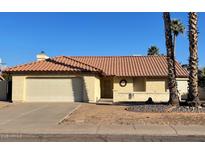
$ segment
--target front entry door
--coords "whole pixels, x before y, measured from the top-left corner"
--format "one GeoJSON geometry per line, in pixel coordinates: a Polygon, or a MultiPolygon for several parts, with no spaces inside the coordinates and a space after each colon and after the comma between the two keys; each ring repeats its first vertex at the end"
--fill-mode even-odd
{"type": "Polygon", "coordinates": [[[101,98],[113,98],[113,79],[111,78],[102,78],[101,81],[101,98]]]}

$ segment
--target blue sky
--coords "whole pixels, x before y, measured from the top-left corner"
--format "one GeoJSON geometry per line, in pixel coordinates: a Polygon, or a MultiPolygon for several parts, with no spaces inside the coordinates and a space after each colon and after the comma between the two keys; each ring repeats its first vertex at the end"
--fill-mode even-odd
{"type": "MultiPolygon", "coordinates": [[[[67,55],[69,56],[78,55],[146,55],[148,49],[151,45],[155,45],[160,48],[160,52],[166,54],[164,35],[164,27],[162,17],[162,13],[0,13],[0,56],[7,65],[10,66],[35,61],[36,54],[43,50],[50,56],[67,55]]],[[[205,13],[199,13],[199,62],[200,66],[205,66],[205,61],[203,60],[205,56],[205,46],[203,45],[205,41],[205,13]]],[[[180,35],[177,39],[177,58],[180,63],[188,63],[188,58],[189,54],[188,47],[188,41],[187,32],[183,35],[180,35]]],[[[172,19],[180,19],[184,24],[187,30],[188,20],[187,13],[171,13],[172,19]]]]}

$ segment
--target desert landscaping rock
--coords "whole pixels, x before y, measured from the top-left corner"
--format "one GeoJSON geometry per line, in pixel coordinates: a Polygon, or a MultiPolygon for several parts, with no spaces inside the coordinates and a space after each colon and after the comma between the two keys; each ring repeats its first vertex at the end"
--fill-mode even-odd
{"type": "Polygon", "coordinates": [[[174,112],[190,112],[197,113],[201,113],[205,112],[205,107],[197,108],[199,107],[191,107],[185,106],[181,106],[176,108],[175,108],[171,111],[174,112]]]}
{"type": "Polygon", "coordinates": [[[171,105],[157,104],[144,104],[140,105],[130,106],[126,108],[127,111],[142,112],[166,112],[169,108],[173,107],[171,105]]]}
{"type": "Polygon", "coordinates": [[[128,111],[139,112],[154,112],[158,113],[169,112],[183,112],[200,113],[205,113],[205,107],[197,108],[199,107],[194,107],[184,106],[174,107],[170,105],[164,104],[143,104],[145,105],[140,105],[130,106],[124,109],[128,111]]]}

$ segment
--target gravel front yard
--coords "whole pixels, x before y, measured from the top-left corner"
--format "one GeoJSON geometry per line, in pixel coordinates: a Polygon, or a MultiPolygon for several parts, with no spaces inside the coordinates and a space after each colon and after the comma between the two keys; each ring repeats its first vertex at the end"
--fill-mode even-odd
{"type": "Polygon", "coordinates": [[[164,113],[151,113],[145,112],[147,113],[137,112],[132,112],[125,110],[128,106],[112,105],[103,105],[87,104],[83,104],[83,105],[66,119],[64,120],[64,124],[77,124],[75,123],[82,124],[111,124],[109,125],[116,124],[124,125],[141,124],[155,124],[166,125],[164,124],[176,125],[180,124],[181,125],[205,125],[205,113],[173,113],[175,112],[168,113],[170,112],[164,113]]]}
{"type": "Polygon", "coordinates": [[[191,113],[205,113],[205,107],[198,108],[196,107],[183,106],[175,107],[171,105],[165,104],[143,104],[141,105],[135,105],[127,107],[126,110],[136,112],[182,112],[186,113],[184,112],[191,113]]]}

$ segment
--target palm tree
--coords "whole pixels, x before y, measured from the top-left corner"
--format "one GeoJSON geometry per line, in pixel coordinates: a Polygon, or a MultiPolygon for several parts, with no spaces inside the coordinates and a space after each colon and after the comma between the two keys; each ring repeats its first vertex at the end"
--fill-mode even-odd
{"type": "Polygon", "coordinates": [[[185,26],[182,24],[180,20],[175,20],[177,19],[171,21],[171,30],[173,34],[173,39],[174,51],[176,54],[175,48],[176,50],[176,38],[179,34],[183,34],[185,30],[185,26]]]}
{"type": "MultiPolygon", "coordinates": [[[[176,20],[171,20],[171,29],[173,36],[173,49],[174,50],[173,53],[174,51],[173,55],[175,60],[176,49],[176,38],[179,34],[183,34],[185,30],[185,28],[183,24],[182,24],[180,20],[178,20],[174,19],[176,20]]],[[[174,73],[175,75],[176,77],[176,69],[174,73]]],[[[175,65],[175,61],[174,62],[174,67],[175,65]]]]}
{"type": "Polygon", "coordinates": [[[147,54],[148,56],[153,55],[157,56],[160,55],[159,52],[159,48],[156,46],[151,46],[150,49],[149,47],[147,52],[149,52],[147,54]]]}
{"type": "Polygon", "coordinates": [[[199,101],[198,83],[198,29],[197,25],[198,21],[198,17],[196,12],[190,12],[189,15],[189,50],[190,54],[189,63],[189,90],[188,99],[188,103],[190,103],[190,105],[198,107],[201,106],[200,99],[199,101]]]}
{"type": "Polygon", "coordinates": [[[168,84],[170,96],[169,99],[169,103],[173,105],[174,106],[179,106],[179,98],[178,94],[176,78],[175,73],[175,63],[174,50],[172,38],[171,24],[170,13],[168,12],[164,12],[163,15],[165,30],[166,46],[167,50],[167,54],[168,70],[168,84]]]}

